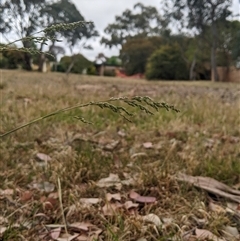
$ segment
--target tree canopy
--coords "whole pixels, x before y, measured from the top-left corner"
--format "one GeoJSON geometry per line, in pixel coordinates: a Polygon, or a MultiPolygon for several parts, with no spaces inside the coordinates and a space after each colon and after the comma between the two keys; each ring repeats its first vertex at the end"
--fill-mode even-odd
{"type": "Polygon", "coordinates": [[[181,51],[177,45],[164,45],[154,52],[149,59],[146,69],[146,76],[148,79],[173,80],[184,80],[188,79],[188,74],[186,62],[183,59],[181,55],[181,51]]]}
{"type": "Polygon", "coordinates": [[[122,46],[126,41],[128,39],[132,37],[139,36],[143,37],[150,36],[158,36],[163,33],[166,28],[167,24],[165,19],[161,16],[156,8],[151,6],[146,6],[141,3],[136,3],[134,7],[133,11],[126,9],[122,14],[115,17],[115,22],[110,24],[106,27],[104,31],[109,37],[102,37],[101,43],[109,47],[117,46],[122,46]]]}
{"type": "Polygon", "coordinates": [[[195,30],[195,35],[198,35],[202,37],[202,40],[208,42],[211,48],[211,66],[213,73],[213,80],[216,81],[218,80],[217,67],[217,50],[219,46],[219,33],[220,25],[226,23],[227,19],[231,14],[230,8],[232,1],[230,0],[171,0],[172,8],[167,10],[169,16],[174,20],[181,23],[181,27],[188,29],[193,33],[195,30]]]}
{"type": "Polygon", "coordinates": [[[123,66],[125,70],[126,74],[131,75],[139,73],[144,73],[147,62],[148,59],[155,50],[159,48],[159,47],[162,43],[162,39],[159,37],[150,37],[142,38],[138,36],[134,38],[132,38],[127,40],[125,44],[124,43],[120,52],[120,58],[121,56],[123,66]]]}
{"type": "MultiPolygon", "coordinates": [[[[20,0],[18,1],[12,0],[1,2],[0,19],[0,28],[6,39],[11,35],[17,34],[18,38],[24,38],[32,35],[42,28],[61,23],[70,23],[80,21],[85,21],[84,17],[70,0],[58,0],[54,1],[46,0],[41,1],[31,0],[20,0]]],[[[59,51],[63,52],[60,45],[56,45],[56,38],[59,39],[63,38],[69,47],[72,47],[77,44],[81,43],[85,47],[90,47],[81,42],[85,39],[88,39],[92,37],[98,36],[98,34],[93,23],[91,23],[74,29],[61,31],[60,33],[55,33],[53,34],[51,43],[47,52],[49,52],[56,55],[59,51]]],[[[29,53],[25,53],[26,68],[30,70],[31,68],[31,57],[29,53]]],[[[23,40],[22,43],[25,48],[28,48],[32,47],[37,48],[37,46],[33,45],[31,41],[23,40]]],[[[41,52],[46,44],[44,40],[39,43],[38,47],[41,52]]]]}

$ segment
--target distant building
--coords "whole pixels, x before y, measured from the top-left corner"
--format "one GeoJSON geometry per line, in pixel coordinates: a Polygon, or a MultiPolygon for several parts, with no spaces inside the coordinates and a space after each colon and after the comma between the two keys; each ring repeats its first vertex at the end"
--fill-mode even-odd
{"type": "MultiPolygon", "coordinates": [[[[240,82],[240,68],[237,68],[233,66],[229,67],[217,67],[217,71],[220,83],[221,82],[240,82]]],[[[212,80],[213,78],[213,71],[212,73],[212,80]]]]}
{"type": "Polygon", "coordinates": [[[116,70],[122,70],[121,61],[121,59],[115,56],[110,57],[112,58],[107,58],[104,54],[100,53],[96,58],[95,62],[94,60],[94,65],[96,69],[97,74],[101,76],[108,75],[112,76],[116,76],[116,70]]]}

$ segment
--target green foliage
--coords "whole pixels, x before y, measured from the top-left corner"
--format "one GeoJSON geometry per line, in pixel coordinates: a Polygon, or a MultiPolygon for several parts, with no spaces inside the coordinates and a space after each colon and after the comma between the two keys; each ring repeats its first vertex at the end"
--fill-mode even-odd
{"type": "MultiPolygon", "coordinates": [[[[98,35],[94,25],[92,22],[86,22],[84,18],[73,3],[69,0],[63,0],[49,1],[45,0],[41,1],[31,0],[28,1],[24,0],[17,1],[13,0],[3,1],[0,6],[0,26],[1,32],[3,32],[5,36],[16,34],[20,39],[14,42],[22,42],[23,48],[20,50],[24,52],[24,64],[27,70],[31,70],[32,55],[38,53],[43,53],[44,55],[43,59],[39,58],[39,68],[41,69],[45,54],[43,51],[43,47],[49,44],[49,48],[46,52],[56,57],[60,50],[61,54],[60,46],[56,45],[60,38],[64,38],[70,48],[84,40],[98,35]],[[36,32],[36,31],[43,26],[50,26],[43,30],[36,32]],[[19,22],[21,18],[20,24],[15,24],[19,22]],[[40,36],[35,36],[37,34],[40,36]]],[[[85,45],[82,47],[90,47],[85,45]]]]}
{"type": "Polygon", "coordinates": [[[9,64],[8,61],[8,60],[5,56],[4,58],[1,52],[0,55],[0,68],[7,69],[9,64]]]}
{"type": "Polygon", "coordinates": [[[222,23],[225,23],[227,19],[231,14],[230,8],[233,1],[227,0],[203,0],[199,1],[193,0],[173,0],[173,7],[171,10],[169,15],[172,16],[175,21],[180,24],[181,29],[187,28],[190,30],[195,30],[197,35],[201,36],[202,40],[207,42],[211,48],[211,53],[209,56],[211,59],[211,68],[213,72],[213,81],[218,81],[217,66],[217,50],[219,49],[220,35],[218,31],[222,23]]]}
{"type": "MultiPolygon", "coordinates": [[[[10,45],[6,51],[2,51],[2,53],[0,53],[0,67],[3,68],[10,69],[14,69],[18,68],[18,65],[23,65],[24,59],[23,53],[16,50],[15,51],[16,47],[10,45]]],[[[6,45],[1,44],[0,47],[5,48],[6,48],[6,45]]]]}
{"type": "Polygon", "coordinates": [[[111,66],[121,66],[122,64],[122,62],[120,58],[116,56],[111,56],[113,57],[108,58],[106,62],[104,63],[111,66]]]}
{"type": "MultiPolygon", "coordinates": [[[[48,2],[45,0],[40,1],[32,0],[18,0],[20,1],[10,0],[6,1],[2,0],[1,3],[0,13],[1,32],[6,33],[13,33],[13,32],[22,38],[22,36],[28,36],[37,31],[38,27],[43,26],[43,20],[44,16],[43,11],[44,7],[48,2]],[[22,21],[19,25],[15,23],[20,20],[22,21]]],[[[26,42],[26,46],[30,43],[26,42]]]]}
{"type": "Polygon", "coordinates": [[[104,44],[109,47],[117,46],[121,45],[126,42],[129,37],[140,35],[141,36],[159,36],[166,28],[166,23],[155,7],[149,6],[145,6],[141,3],[136,3],[134,7],[135,12],[128,9],[123,12],[120,16],[115,16],[115,22],[108,25],[104,31],[110,37],[108,38],[103,37],[101,41],[104,44]]]}
{"type": "Polygon", "coordinates": [[[67,71],[69,67],[72,62],[73,60],[74,62],[74,64],[71,70],[72,73],[82,73],[84,69],[86,69],[92,66],[92,62],[87,59],[82,55],[81,54],[77,54],[77,55],[70,56],[66,56],[62,57],[58,66],[57,71],[61,72],[65,72],[67,71]]]}
{"type": "MultiPolygon", "coordinates": [[[[1,4],[0,17],[0,27],[1,31],[5,34],[16,34],[21,40],[23,47],[28,49],[32,48],[32,41],[28,39],[24,38],[33,34],[39,27],[43,26],[43,21],[44,15],[42,11],[47,1],[45,0],[41,1],[31,0],[27,1],[23,0],[18,1],[12,0],[7,1],[3,1],[1,4]],[[19,22],[20,19],[20,24],[19,22]]],[[[24,65],[27,70],[31,70],[31,55],[26,52],[23,54],[24,58],[24,65]]]]}
{"type": "MultiPolygon", "coordinates": [[[[98,32],[96,31],[93,23],[89,24],[84,24],[80,26],[73,23],[81,21],[86,22],[82,15],[71,1],[67,0],[59,0],[52,3],[46,4],[45,8],[43,9],[43,13],[49,17],[45,19],[45,24],[49,26],[50,25],[54,24],[55,26],[53,29],[49,28],[44,32],[48,34],[50,33],[55,39],[59,39],[63,36],[67,41],[67,43],[71,46],[77,45],[79,41],[84,39],[88,39],[92,37],[98,36],[98,32]],[[62,30],[60,31],[56,30],[56,25],[62,30]]],[[[52,41],[53,46],[56,41],[52,41]]]]}
{"type": "Polygon", "coordinates": [[[163,46],[152,54],[148,61],[147,67],[146,70],[146,75],[147,79],[153,79],[174,80],[184,80],[188,79],[188,72],[186,64],[182,58],[181,53],[179,49],[176,45],[169,46],[165,45],[166,46],[163,46]]]}
{"type": "Polygon", "coordinates": [[[125,70],[128,75],[132,75],[138,73],[144,73],[147,61],[147,60],[155,50],[159,48],[159,47],[162,43],[162,39],[159,37],[150,37],[146,38],[138,37],[134,37],[136,38],[128,39],[127,41],[123,46],[120,53],[120,56],[122,60],[122,64],[125,70]]]}
{"type": "Polygon", "coordinates": [[[105,69],[103,74],[104,76],[115,77],[116,75],[116,73],[114,69],[105,69]]]}
{"type": "Polygon", "coordinates": [[[229,21],[221,22],[221,26],[219,36],[219,43],[220,47],[219,48],[223,54],[223,58],[221,59],[221,63],[228,62],[224,65],[227,66],[234,63],[234,66],[238,60],[239,62],[240,50],[240,21],[234,20],[236,21],[229,21]]]}
{"type": "Polygon", "coordinates": [[[96,75],[97,73],[96,69],[94,65],[90,65],[87,69],[87,74],[90,75],[96,75]]]}
{"type": "Polygon", "coordinates": [[[187,65],[189,72],[189,79],[196,79],[194,80],[203,79],[210,79],[210,77],[206,63],[209,63],[209,57],[211,50],[209,44],[204,41],[197,35],[194,37],[188,36],[184,34],[176,34],[178,35],[173,35],[168,39],[168,43],[171,45],[177,45],[181,53],[181,55],[183,59],[187,65]],[[193,63],[195,63],[193,69],[193,73],[191,73],[195,76],[191,76],[190,70],[193,63]]]}

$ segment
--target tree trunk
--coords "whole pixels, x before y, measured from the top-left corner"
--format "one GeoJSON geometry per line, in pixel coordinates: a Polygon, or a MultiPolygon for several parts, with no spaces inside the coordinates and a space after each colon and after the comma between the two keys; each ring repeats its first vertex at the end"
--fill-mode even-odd
{"type": "MultiPolygon", "coordinates": [[[[38,65],[38,70],[39,72],[43,72],[43,67],[46,57],[45,59],[45,54],[43,53],[41,53],[39,58],[38,65]]],[[[42,52],[43,51],[43,47],[45,43],[45,42],[44,40],[41,44],[39,51],[42,52]]]]}
{"type": "Polygon", "coordinates": [[[32,64],[31,66],[32,60],[31,55],[29,53],[25,52],[24,55],[24,69],[28,70],[29,71],[33,70],[32,69],[32,64]]]}
{"type": "Polygon", "coordinates": [[[100,74],[98,75],[103,76],[104,76],[104,64],[101,64],[100,69],[100,74]]]}
{"type": "Polygon", "coordinates": [[[216,45],[217,37],[217,33],[216,24],[213,20],[212,25],[212,39],[211,56],[211,65],[212,77],[211,77],[213,82],[215,82],[219,80],[217,70],[216,55],[217,43],[216,45]]]}
{"type": "Polygon", "coordinates": [[[211,65],[212,77],[212,81],[215,82],[219,80],[217,71],[216,58],[216,50],[212,45],[211,52],[211,65]]]}
{"type": "Polygon", "coordinates": [[[66,72],[66,75],[68,75],[71,71],[74,66],[75,62],[75,58],[72,57],[72,60],[66,72]]]}
{"type": "Polygon", "coordinates": [[[189,75],[190,80],[196,80],[196,76],[194,72],[194,70],[196,63],[196,56],[194,56],[194,58],[191,64],[189,75]]]}
{"type": "Polygon", "coordinates": [[[43,72],[43,67],[45,60],[46,60],[45,55],[43,52],[41,55],[40,53],[39,64],[38,71],[41,72],[43,72]]]}
{"type": "MultiPolygon", "coordinates": [[[[31,71],[32,69],[32,57],[30,53],[26,52],[24,52],[24,69],[29,70],[27,71],[31,71]]],[[[25,49],[26,48],[30,48],[31,46],[30,42],[28,41],[24,41],[22,42],[25,49]]]]}

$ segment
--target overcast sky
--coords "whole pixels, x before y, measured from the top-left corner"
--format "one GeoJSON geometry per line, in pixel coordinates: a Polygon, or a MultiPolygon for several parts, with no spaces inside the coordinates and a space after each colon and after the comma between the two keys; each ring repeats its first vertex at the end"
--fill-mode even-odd
{"type": "MultiPolygon", "coordinates": [[[[109,23],[113,23],[116,15],[119,15],[128,8],[133,10],[133,6],[137,3],[140,2],[147,5],[155,6],[160,11],[160,4],[161,0],[102,0],[72,0],[77,7],[81,14],[82,14],[86,21],[93,21],[95,25],[97,30],[101,37],[104,33],[104,30],[109,23]]],[[[118,55],[119,53],[118,49],[116,48],[109,49],[105,47],[100,44],[100,38],[96,38],[96,40],[90,40],[89,42],[92,46],[94,50],[83,50],[81,51],[84,56],[91,60],[94,60],[98,53],[102,52],[109,57],[113,55],[118,55]]],[[[234,13],[240,13],[240,0],[233,0],[234,13]]]]}

